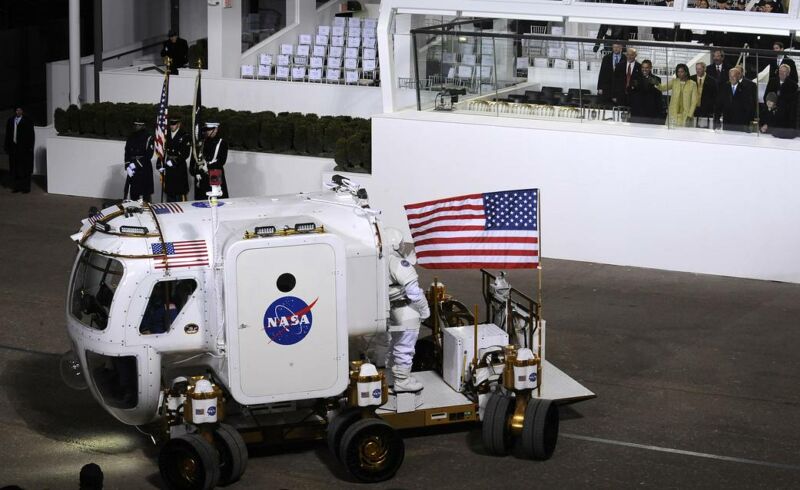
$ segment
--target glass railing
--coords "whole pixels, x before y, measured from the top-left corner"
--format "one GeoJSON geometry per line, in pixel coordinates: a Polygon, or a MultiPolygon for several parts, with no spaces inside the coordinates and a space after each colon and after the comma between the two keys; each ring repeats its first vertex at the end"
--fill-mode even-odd
{"type": "Polygon", "coordinates": [[[780,51],[781,45],[774,45],[778,51],[736,48],[712,48],[693,42],[616,41],[607,39],[600,45],[595,37],[570,37],[544,33],[518,34],[496,22],[491,29],[476,29],[474,21],[460,22],[412,30],[414,46],[414,86],[417,90],[417,110],[590,123],[660,125],[670,129],[685,128],[709,131],[733,131],[791,136],[797,128],[797,71],[790,52],[780,51]]]}

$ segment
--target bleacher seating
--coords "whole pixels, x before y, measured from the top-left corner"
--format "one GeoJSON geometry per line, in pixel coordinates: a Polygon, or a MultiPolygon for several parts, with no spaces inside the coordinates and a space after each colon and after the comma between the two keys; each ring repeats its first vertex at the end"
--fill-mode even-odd
{"type": "Polygon", "coordinates": [[[297,44],[281,44],[277,53],[261,53],[258,58],[258,65],[241,65],[241,77],[245,78],[358,85],[379,85],[379,67],[376,37],[377,19],[350,17],[335,17],[332,25],[319,25],[314,34],[299,34],[297,44]]]}

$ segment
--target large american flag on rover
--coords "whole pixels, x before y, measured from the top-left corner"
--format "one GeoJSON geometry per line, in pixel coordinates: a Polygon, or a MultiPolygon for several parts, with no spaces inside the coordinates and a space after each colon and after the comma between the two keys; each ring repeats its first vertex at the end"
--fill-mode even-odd
{"type": "Polygon", "coordinates": [[[152,243],[151,247],[153,255],[162,255],[166,254],[166,262],[162,256],[154,258],[156,269],[175,268],[183,267],[204,266],[209,265],[208,253],[205,240],[190,240],[186,241],[182,241],[158,243],[152,243]]]}
{"type": "Polygon", "coordinates": [[[517,190],[467,195],[406,205],[405,209],[419,264],[430,269],[468,268],[493,268],[497,269],[536,268],[539,264],[538,189],[517,190]]]}

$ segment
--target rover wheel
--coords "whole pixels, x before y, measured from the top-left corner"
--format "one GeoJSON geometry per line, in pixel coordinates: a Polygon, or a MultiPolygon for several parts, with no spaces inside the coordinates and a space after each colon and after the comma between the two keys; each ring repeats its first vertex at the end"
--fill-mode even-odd
{"type": "Polygon", "coordinates": [[[551,457],[557,444],[559,427],[559,415],[557,406],[553,401],[534,398],[530,400],[526,408],[523,424],[523,429],[521,434],[523,453],[526,457],[537,460],[545,460],[551,457]]]}
{"type": "Polygon", "coordinates": [[[374,418],[367,418],[355,422],[346,429],[342,438],[339,452],[341,460],[350,474],[359,481],[371,483],[388,480],[394,476],[402,464],[404,457],[404,443],[396,430],[383,420],[374,418]]]}
{"type": "Polygon", "coordinates": [[[511,397],[498,393],[491,395],[486,405],[482,422],[482,440],[488,454],[496,456],[503,456],[508,454],[510,450],[512,441],[512,435],[509,421],[514,408],[514,401],[511,397]]]}
{"type": "Polygon", "coordinates": [[[361,410],[352,406],[341,411],[335,415],[328,425],[327,430],[327,443],[330,450],[338,461],[339,459],[339,447],[344,433],[346,429],[361,417],[361,410]]]}
{"type": "Polygon", "coordinates": [[[236,429],[229,425],[221,423],[214,433],[214,441],[219,457],[219,486],[225,486],[231,484],[239,480],[244,473],[247,465],[248,455],[248,451],[245,443],[241,435],[236,429]]]}
{"type": "Polygon", "coordinates": [[[216,450],[208,441],[198,434],[185,434],[167,441],[159,455],[159,470],[167,489],[181,490],[200,489],[205,490],[214,488],[217,484],[220,476],[219,457],[216,450]]]}

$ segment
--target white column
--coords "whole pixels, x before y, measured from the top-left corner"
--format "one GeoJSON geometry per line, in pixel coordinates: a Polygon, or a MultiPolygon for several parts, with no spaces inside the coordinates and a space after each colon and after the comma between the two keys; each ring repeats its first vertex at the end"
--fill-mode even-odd
{"type": "Polygon", "coordinates": [[[209,75],[219,77],[238,78],[241,53],[242,19],[242,0],[234,0],[230,3],[230,7],[225,7],[225,2],[221,0],[217,2],[209,2],[207,19],[208,25],[208,65],[209,75]]]}
{"type": "Polygon", "coordinates": [[[80,65],[81,61],[80,56],[80,0],[69,0],[69,81],[70,93],[69,98],[70,104],[79,104],[80,88],[80,65]]]}

